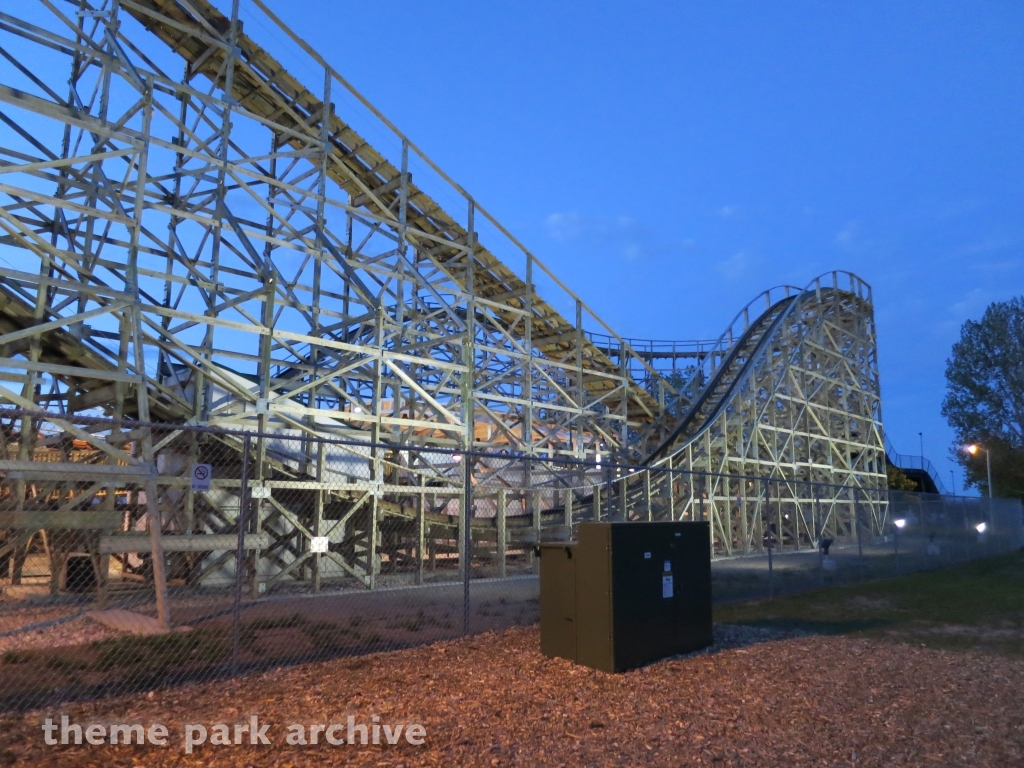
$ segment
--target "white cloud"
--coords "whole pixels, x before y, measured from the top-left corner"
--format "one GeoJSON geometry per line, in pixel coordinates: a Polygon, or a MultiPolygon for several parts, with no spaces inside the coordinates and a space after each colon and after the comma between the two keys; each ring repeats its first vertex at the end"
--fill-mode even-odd
{"type": "Polygon", "coordinates": [[[836,236],[834,242],[845,249],[851,247],[856,236],[859,225],[857,221],[849,221],[844,227],[836,236]]]}
{"type": "Polygon", "coordinates": [[[554,240],[568,244],[572,243],[575,248],[582,247],[615,254],[626,262],[634,262],[668,254],[677,255],[682,251],[693,250],[696,241],[686,238],[664,242],[660,237],[661,233],[648,228],[640,221],[629,215],[590,216],[572,212],[556,212],[546,216],[545,227],[548,235],[554,240]]]}
{"type": "Polygon", "coordinates": [[[717,264],[716,269],[728,279],[736,279],[744,275],[753,262],[753,258],[749,252],[745,250],[741,250],[732,256],[717,264]]]}
{"type": "Polygon", "coordinates": [[[549,215],[546,220],[546,227],[550,236],[557,240],[570,240],[579,237],[583,230],[583,219],[578,213],[565,213],[557,212],[549,215]]]}
{"type": "Polygon", "coordinates": [[[976,288],[969,291],[963,299],[950,306],[949,310],[959,322],[969,318],[977,320],[983,313],[985,309],[991,301],[988,292],[980,288],[976,288]]]}
{"type": "Polygon", "coordinates": [[[724,218],[728,218],[735,214],[737,210],[737,206],[733,205],[727,205],[722,207],[718,210],[718,214],[724,218]]]}

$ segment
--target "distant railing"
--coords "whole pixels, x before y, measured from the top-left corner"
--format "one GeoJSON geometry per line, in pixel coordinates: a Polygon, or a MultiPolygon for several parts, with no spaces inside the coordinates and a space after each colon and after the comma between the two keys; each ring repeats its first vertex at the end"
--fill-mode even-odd
{"type": "Polygon", "coordinates": [[[893,446],[887,435],[885,441],[886,454],[890,463],[898,468],[925,471],[935,484],[937,491],[940,495],[952,495],[951,491],[947,490],[942,482],[940,474],[934,465],[926,457],[919,455],[910,455],[898,453],[893,446]]]}

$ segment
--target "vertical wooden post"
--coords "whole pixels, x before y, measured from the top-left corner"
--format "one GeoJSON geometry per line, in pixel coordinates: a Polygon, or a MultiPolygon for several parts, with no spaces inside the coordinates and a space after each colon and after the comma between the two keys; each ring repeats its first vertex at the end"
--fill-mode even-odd
{"type": "Polygon", "coordinates": [[[566,530],[566,540],[572,540],[573,509],[573,500],[574,496],[572,488],[565,489],[564,514],[564,523],[566,530]]]}
{"type": "Polygon", "coordinates": [[[146,435],[143,439],[145,459],[149,465],[150,475],[146,482],[146,493],[147,515],[149,523],[152,560],[157,613],[157,617],[161,627],[165,629],[170,629],[170,610],[167,589],[166,567],[162,539],[162,518],[159,503],[156,475],[157,470],[155,457],[153,456],[151,430],[147,427],[146,435]]]}
{"type": "Polygon", "coordinates": [[[601,521],[602,517],[601,500],[601,485],[593,485],[593,516],[595,521],[601,521]]]}

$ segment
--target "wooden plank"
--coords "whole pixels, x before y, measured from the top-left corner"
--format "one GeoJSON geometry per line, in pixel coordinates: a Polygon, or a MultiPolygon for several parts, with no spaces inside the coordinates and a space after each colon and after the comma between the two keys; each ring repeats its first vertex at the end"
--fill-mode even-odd
{"type": "MultiPolygon", "coordinates": [[[[237,533],[229,534],[164,534],[161,538],[163,552],[196,552],[235,551],[237,544],[237,533]]],[[[151,547],[150,535],[142,532],[118,535],[104,536],[100,538],[100,554],[107,554],[131,552],[149,552],[151,547]]],[[[270,535],[264,534],[245,534],[244,539],[245,550],[267,549],[271,546],[270,535]]]]}
{"type": "Polygon", "coordinates": [[[135,466],[99,465],[69,462],[39,462],[27,460],[0,460],[0,472],[24,472],[23,479],[30,479],[37,475],[45,476],[46,480],[53,480],[52,474],[62,475],[62,479],[72,482],[82,479],[92,479],[98,476],[113,479],[127,477],[136,482],[140,476],[149,477],[149,468],[143,465],[135,466]]]}
{"type": "Polygon", "coordinates": [[[118,511],[89,511],[70,511],[64,512],[56,511],[0,512],[0,529],[7,528],[31,530],[56,529],[90,530],[99,529],[118,529],[122,523],[122,513],[118,511]]]}
{"type": "Polygon", "coordinates": [[[561,333],[545,337],[537,338],[532,341],[534,347],[539,348],[556,344],[567,343],[575,344],[577,341],[577,331],[573,329],[561,333]]]}
{"type": "MultiPolygon", "coordinates": [[[[376,202],[373,198],[380,198],[380,196],[398,189],[402,182],[401,173],[387,182],[370,191],[368,194],[362,194],[354,197],[351,203],[352,207],[359,207],[365,205],[370,202],[376,202]]],[[[407,175],[411,182],[411,174],[407,174],[407,175]]]]}
{"type": "Polygon", "coordinates": [[[78,366],[70,366],[35,362],[25,359],[10,358],[0,357],[0,367],[21,369],[31,371],[49,373],[57,375],[103,380],[120,381],[128,383],[140,383],[143,379],[136,375],[122,373],[112,370],[99,370],[78,366]]]}
{"type": "Polygon", "coordinates": [[[487,301],[500,304],[515,299],[521,298],[533,293],[533,286],[528,286],[524,285],[517,288],[490,296],[477,296],[477,298],[487,301]]]}

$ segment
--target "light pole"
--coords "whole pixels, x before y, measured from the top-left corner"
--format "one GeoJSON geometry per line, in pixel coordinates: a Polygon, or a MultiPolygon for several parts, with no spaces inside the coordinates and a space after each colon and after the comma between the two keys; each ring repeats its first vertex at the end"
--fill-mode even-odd
{"type": "Polygon", "coordinates": [[[924,453],[923,450],[923,432],[919,432],[919,440],[920,454],[922,461],[922,470],[923,468],[924,453]]]}
{"type": "Polygon", "coordinates": [[[951,489],[954,497],[956,496],[955,489],[955,481],[954,472],[951,468],[950,470],[951,478],[951,489]]]}
{"type": "Polygon", "coordinates": [[[977,454],[979,450],[983,450],[986,457],[987,482],[988,492],[988,498],[993,498],[992,480],[991,469],[990,453],[989,449],[981,447],[977,444],[971,444],[966,447],[967,452],[973,456],[977,454]]]}

